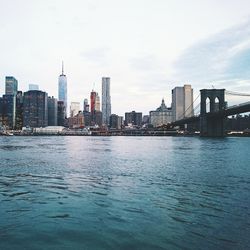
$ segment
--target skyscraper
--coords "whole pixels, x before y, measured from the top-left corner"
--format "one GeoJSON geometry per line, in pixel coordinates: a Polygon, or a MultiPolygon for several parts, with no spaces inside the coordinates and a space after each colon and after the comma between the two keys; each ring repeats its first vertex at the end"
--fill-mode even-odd
{"type": "Polygon", "coordinates": [[[17,130],[21,130],[23,126],[23,95],[22,91],[18,91],[16,97],[16,118],[15,127],[17,130]]]}
{"type": "Polygon", "coordinates": [[[100,98],[97,92],[96,91],[95,105],[95,111],[100,111],[100,98]]]}
{"type": "Polygon", "coordinates": [[[2,102],[2,124],[8,128],[10,129],[14,129],[15,128],[16,116],[16,95],[10,94],[6,95],[3,95],[2,102]]]}
{"type": "Polygon", "coordinates": [[[57,116],[58,110],[58,104],[57,99],[52,96],[53,97],[48,97],[48,126],[57,126],[57,122],[58,116],[57,118],[58,114],[57,116]]]}
{"type": "Polygon", "coordinates": [[[24,112],[23,125],[26,127],[33,127],[31,128],[38,127],[44,127],[48,126],[48,111],[47,100],[48,96],[46,92],[34,90],[30,91],[28,91],[24,93],[23,107],[24,112]]]}
{"type": "Polygon", "coordinates": [[[108,127],[109,123],[109,118],[111,114],[111,105],[110,88],[110,78],[108,77],[103,77],[102,80],[102,114],[103,118],[102,120],[103,124],[107,125],[108,127]]]}
{"type": "Polygon", "coordinates": [[[65,113],[67,117],[67,79],[65,74],[64,73],[64,65],[62,62],[62,73],[59,77],[58,84],[58,97],[59,101],[63,101],[65,106],[65,113]]]}
{"type": "Polygon", "coordinates": [[[84,99],[83,110],[85,112],[89,112],[89,108],[88,99],[84,99]]]}
{"type": "Polygon", "coordinates": [[[5,81],[5,94],[8,95],[16,95],[17,93],[18,85],[18,81],[12,76],[6,76],[5,81]]]}
{"type": "Polygon", "coordinates": [[[175,87],[172,91],[172,107],[173,117],[173,121],[179,120],[184,118],[193,116],[194,111],[193,108],[193,90],[191,86],[192,85],[185,85],[182,87],[175,87]]]}
{"type": "Polygon", "coordinates": [[[57,125],[60,126],[65,126],[65,115],[66,117],[65,111],[65,107],[63,101],[58,101],[57,104],[58,109],[57,110],[57,125]]]}
{"type": "Polygon", "coordinates": [[[92,89],[90,96],[90,112],[93,113],[94,113],[95,110],[96,98],[97,93],[93,90],[92,89]]]}

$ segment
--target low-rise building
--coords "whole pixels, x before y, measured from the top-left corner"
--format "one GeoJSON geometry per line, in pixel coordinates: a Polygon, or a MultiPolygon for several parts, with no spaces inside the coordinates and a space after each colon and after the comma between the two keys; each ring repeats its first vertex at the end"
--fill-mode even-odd
{"type": "Polygon", "coordinates": [[[152,126],[153,124],[153,127],[158,127],[163,125],[167,125],[167,124],[172,122],[173,118],[172,113],[172,109],[167,107],[165,104],[164,99],[162,99],[162,101],[161,106],[154,111],[150,111],[150,116],[149,121],[152,126]]]}

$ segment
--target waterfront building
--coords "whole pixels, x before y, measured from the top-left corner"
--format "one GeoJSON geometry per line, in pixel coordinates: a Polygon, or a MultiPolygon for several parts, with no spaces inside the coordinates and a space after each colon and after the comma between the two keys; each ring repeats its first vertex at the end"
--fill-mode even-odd
{"type": "Polygon", "coordinates": [[[5,81],[5,95],[16,95],[17,93],[18,85],[18,81],[12,76],[6,76],[5,81]]]}
{"type": "Polygon", "coordinates": [[[149,122],[149,115],[143,115],[142,120],[142,124],[145,125],[143,124],[148,124],[149,122]]]}
{"type": "Polygon", "coordinates": [[[115,114],[111,114],[110,118],[110,122],[109,122],[111,130],[112,129],[121,129],[123,124],[123,117],[121,116],[119,116],[115,114]]]}
{"type": "Polygon", "coordinates": [[[48,97],[48,126],[57,126],[58,122],[58,103],[57,99],[52,96],[53,97],[48,97]]]}
{"type": "Polygon", "coordinates": [[[83,108],[84,113],[85,112],[89,112],[89,108],[88,99],[84,99],[83,108]]]}
{"type": "Polygon", "coordinates": [[[62,72],[60,76],[59,75],[58,86],[58,99],[59,101],[63,101],[64,103],[65,109],[65,113],[67,117],[67,79],[65,74],[64,73],[64,65],[62,62],[62,72]]]}
{"type": "Polygon", "coordinates": [[[91,113],[91,125],[99,125],[97,126],[101,127],[103,123],[102,119],[103,115],[102,117],[102,112],[100,111],[93,111],[95,112],[91,113]]]}
{"type": "Polygon", "coordinates": [[[193,116],[194,115],[193,104],[193,90],[191,86],[192,85],[185,85],[182,87],[175,87],[172,91],[172,103],[173,121],[174,121],[193,116]]]}
{"type": "Polygon", "coordinates": [[[2,128],[3,124],[3,99],[4,98],[0,97],[0,130],[2,128]]]}
{"type": "Polygon", "coordinates": [[[111,114],[111,104],[110,87],[110,78],[108,77],[103,77],[102,80],[102,116],[103,114],[102,120],[103,124],[107,126],[109,125],[109,118],[111,114]]]}
{"type": "Polygon", "coordinates": [[[16,115],[16,95],[9,94],[11,95],[3,95],[2,100],[2,125],[9,129],[15,129],[16,115]]]}
{"type": "Polygon", "coordinates": [[[22,91],[18,91],[16,97],[16,115],[15,128],[18,130],[22,130],[23,124],[23,95],[22,91]]]}
{"type": "Polygon", "coordinates": [[[48,126],[48,96],[46,92],[34,90],[32,90],[24,93],[23,107],[24,111],[23,126],[26,127],[32,127],[30,128],[39,127],[44,127],[48,126]]]}
{"type": "Polygon", "coordinates": [[[137,126],[141,126],[142,122],[142,114],[141,112],[137,112],[133,111],[131,112],[126,112],[125,115],[125,125],[127,125],[128,127],[129,124],[137,126]]]}
{"type": "Polygon", "coordinates": [[[35,84],[29,84],[29,90],[39,90],[39,85],[35,84]]]}
{"type": "Polygon", "coordinates": [[[91,126],[91,120],[92,116],[91,118],[91,113],[87,111],[83,111],[84,121],[85,126],[91,126]]]}
{"type": "Polygon", "coordinates": [[[66,115],[64,103],[63,101],[58,101],[57,104],[57,125],[60,126],[65,126],[65,121],[66,115]]]}
{"type": "Polygon", "coordinates": [[[84,116],[82,112],[81,111],[79,112],[74,116],[70,116],[67,120],[68,120],[68,124],[69,128],[74,129],[76,129],[83,128],[85,124],[84,123],[84,116]]]}
{"type": "Polygon", "coordinates": [[[164,99],[162,99],[162,101],[161,106],[154,111],[150,111],[150,116],[149,123],[154,127],[158,127],[164,125],[166,125],[172,122],[172,109],[167,107],[165,104],[164,99]]]}
{"type": "Polygon", "coordinates": [[[73,117],[79,113],[80,109],[80,103],[78,102],[71,102],[70,109],[70,117],[73,117]]]}

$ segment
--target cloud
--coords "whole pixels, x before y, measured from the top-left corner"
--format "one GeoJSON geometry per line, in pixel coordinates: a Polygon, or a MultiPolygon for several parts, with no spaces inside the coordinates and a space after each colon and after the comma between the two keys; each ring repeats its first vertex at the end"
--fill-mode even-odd
{"type": "Polygon", "coordinates": [[[86,61],[93,64],[101,65],[108,64],[108,54],[110,50],[109,48],[104,48],[105,47],[101,48],[96,48],[90,49],[81,53],[80,56],[84,58],[84,60],[88,60],[86,61]]]}
{"type": "Polygon", "coordinates": [[[195,83],[196,87],[210,87],[212,83],[216,87],[225,87],[229,85],[236,87],[243,82],[247,82],[250,77],[250,20],[242,24],[223,31],[197,43],[191,47],[187,48],[174,64],[175,70],[175,77],[181,81],[186,81],[195,83]],[[208,86],[204,86],[204,84],[208,84],[208,86]]]}
{"type": "Polygon", "coordinates": [[[159,65],[160,65],[157,59],[154,55],[143,55],[145,56],[141,56],[130,58],[129,61],[129,65],[131,69],[141,71],[154,71],[158,69],[159,69],[159,65]]]}

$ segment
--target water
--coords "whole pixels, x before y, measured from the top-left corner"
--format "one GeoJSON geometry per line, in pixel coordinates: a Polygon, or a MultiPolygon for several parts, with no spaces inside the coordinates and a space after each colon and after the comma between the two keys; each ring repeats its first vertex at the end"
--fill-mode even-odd
{"type": "Polygon", "coordinates": [[[204,139],[189,137],[0,137],[0,249],[147,249],[248,249],[250,242],[250,138],[204,139]]]}

